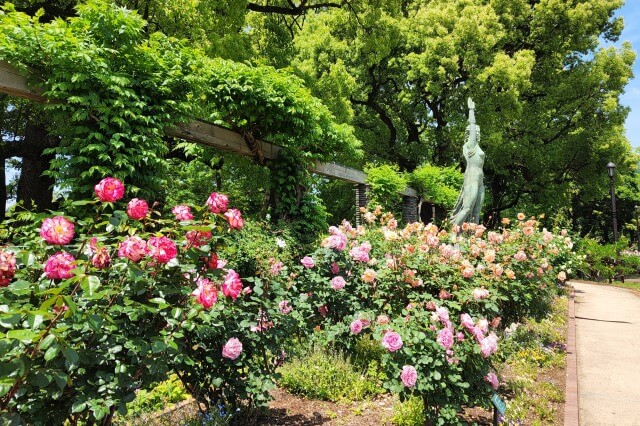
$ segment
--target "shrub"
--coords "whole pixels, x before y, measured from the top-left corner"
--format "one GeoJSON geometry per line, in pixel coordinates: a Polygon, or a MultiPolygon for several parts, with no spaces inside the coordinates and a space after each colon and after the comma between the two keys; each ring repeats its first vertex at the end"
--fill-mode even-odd
{"type": "Polygon", "coordinates": [[[501,322],[509,323],[531,315],[545,317],[552,298],[560,290],[558,283],[566,279],[566,272],[553,268],[571,258],[572,241],[569,237],[538,229],[538,223],[534,219],[525,220],[524,215],[510,226],[498,231],[488,231],[482,226],[467,223],[451,232],[432,225],[410,224],[401,230],[392,215],[374,211],[363,215],[370,225],[354,228],[346,221],[339,227],[333,227],[312,256],[313,267],[299,267],[298,287],[301,294],[295,302],[298,309],[308,311],[308,325],[324,331],[321,336],[333,347],[352,355],[362,339],[373,339],[382,350],[380,365],[385,376],[383,386],[403,399],[413,395],[423,399],[426,416],[435,424],[456,424],[456,414],[463,405],[489,405],[490,388],[485,378],[491,370],[491,358],[498,345],[496,332],[501,322]]]}
{"type": "Polygon", "coordinates": [[[376,364],[372,362],[372,368],[368,370],[359,370],[347,359],[343,355],[316,350],[286,363],[279,369],[280,375],[279,384],[293,393],[312,398],[331,401],[340,401],[349,402],[361,400],[368,396],[383,392],[376,378],[376,364]]]}
{"type": "Polygon", "coordinates": [[[414,170],[411,175],[410,182],[411,186],[420,192],[421,196],[425,199],[436,204],[441,205],[448,209],[453,208],[463,183],[463,174],[455,167],[440,167],[428,164],[424,164],[414,170]]]}
{"type": "Polygon", "coordinates": [[[408,185],[408,177],[403,173],[399,172],[397,165],[384,164],[379,166],[367,165],[364,170],[367,175],[366,181],[370,188],[369,192],[370,204],[375,205],[381,205],[385,211],[396,212],[398,209],[398,193],[402,192],[408,185]]]}
{"type": "Polygon", "coordinates": [[[222,254],[234,252],[232,235],[245,225],[239,211],[231,208],[225,195],[213,193],[205,206],[183,206],[166,216],[138,201],[122,206],[123,188],[111,180],[96,187],[99,199],[74,202],[91,213],[81,220],[55,213],[51,216],[23,214],[30,224],[16,228],[17,221],[5,222],[13,241],[0,250],[3,274],[0,291],[0,401],[4,422],[49,423],[108,421],[117,412],[124,415],[135,394],[176,373],[191,395],[209,408],[222,404],[231,411],[240,405],[265,405],[275,381],[275,369],[288,340],[300,324],[300,313],[287,309],[289,278],[277,267],[259,271],[261,275],[241,277],[222,254]]]}

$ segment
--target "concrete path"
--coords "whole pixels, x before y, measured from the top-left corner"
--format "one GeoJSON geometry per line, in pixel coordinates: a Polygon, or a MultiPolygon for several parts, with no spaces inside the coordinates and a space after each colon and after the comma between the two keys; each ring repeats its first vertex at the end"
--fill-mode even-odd
{"type": "Polygon", "coordinates": [[[572,281],[575,291],[575,305],[577,356],[579,423],[582,426],[610,425],[617,426],[640,426],[640,293],[630,290],[598,284],[591,284],[572,281]]]}

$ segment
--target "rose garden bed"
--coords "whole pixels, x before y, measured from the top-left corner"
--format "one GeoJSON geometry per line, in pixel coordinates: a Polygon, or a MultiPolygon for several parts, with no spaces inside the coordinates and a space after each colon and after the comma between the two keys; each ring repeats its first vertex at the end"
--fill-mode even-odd
{"type": "MultiPolygon", "coordinates": [[[[85,214],[75,218],[59,212],[40,216],[27,213],[6,222],[2,231],[11,244],[1,249],[0,341],[0,400],[3,422],[110,423],[117,413],[124,415],[133,398],[174,373],[186,392],[205,407],[208,418],[218,421],[220,412],[249,419],[275,395],[292,402],[296,400],[274,390],[278,367],[304,356],[306,347],[319,347],[352,361],[356,371],[370,378],[370,383],[346,379],[347,384],[365,386],[329,396],[336,401],[354,401],[353,395],[391,395],[378,403],[396,399],[411,401],[397,410],[413,422],[428,419],[432,424],[447,425],[465,422],[464,407],[491,407],[490,396],[500,386],[501,362],[510,366],[517,376],[507,384],[515,391],[514,402],[535,378],[519,379],[544,367],[561,365],[554,353],[561,339],[548,337],[546,328],[539,329],[542,346],[529,338],[537,333],[528,321],[547,321],[555,295],[561,294],[573,243],[563,231],[555,235],[524,215],[494,231],[472,223],[449,229],[415,223],[400,227],[392,215],[376,210],[364,213],[367,225],[354,227],[348,221],[334,227],[312,252],[298,260],[283,240],[261,235],[268,249],[254,250],[255,235],[243,236],[245,221],[224,194],[212,193],[204,206],[177,205],[168,211],[157,211],[144,200],[133,198],[119,211],[125,188],[116,178],[106,178],[95,187],[97,200],[74,202],[68,208],[85,214]],[[513,323],[529,330],[515,340],[504,336],[520,336],[513,323]]],[[[339,421],[347,415],[383,423],[385,410],[367,416],[376,406],[376,398],[368,407],[336,406],[327,410],[322,421],[339,421]]],[[[295,386],[295,378],[285,386],[309,397],[309,387],[295,386]]],[[[552,417],[548,407],[537,406],[544,420],[552,417]]],[[[517,411],[512,418],[527,419],[529,413],[517,411]]],[[[317,412],[307,407],[299,416],[317,412]]],[[[545,390],[560,399],[555,388],[545,390]]],[[[285,407],[284,415],[291,415],[293,407],[285,407]]]]}

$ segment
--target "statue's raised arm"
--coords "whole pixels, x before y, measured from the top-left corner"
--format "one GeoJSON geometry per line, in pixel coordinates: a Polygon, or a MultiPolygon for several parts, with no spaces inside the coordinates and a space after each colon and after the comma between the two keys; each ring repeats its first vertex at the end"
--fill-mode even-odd
{"type": "Polygon", "coordinates": [[[466,139],[463,148],[463,153],[466,165],[464,176],[464,183],[457,201],[450,216],[451,222],[456,225],[460,225],[465,222],[470,222],[479,223],[480,217],[480,213],[484,199],[483,167],[485,155],[479,145],[479,128],[476,124],[475,115],[475,105],[472,99],[468,98],[469,115],[467,128],[465,132],[466,139]]]}
{"type": "Polygon", "coordinates": [[[469,113],[468,118],[469,144],[470,142],[471,147],[475,146],[478,142],[478,132],[476,124],[475,115],[475,104],[470,96],[468,102],[469,113]]]}

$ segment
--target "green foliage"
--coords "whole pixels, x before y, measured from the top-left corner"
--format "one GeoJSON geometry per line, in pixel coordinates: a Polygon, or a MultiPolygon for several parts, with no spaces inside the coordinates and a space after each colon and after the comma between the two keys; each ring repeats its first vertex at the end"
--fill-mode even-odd
{"type": "Polygon", "coordinates": [[[410,176],[410,185],[417,190],[423,198],[448,209],[453,208],[463,183],[464,177],[462,173],[455,167],[440,167],[429,164],[423,164],[414,170],[410,176]]]}
{"type": "Polygon", "coordinates": [[[291,264],[299,251],[298,243],[292,236],[290,231],[286,228],[279,228],[268,223],[251,221],[246,223],[244,228],[240,232],[234,233],[231,237],[232,244],[222,249],[223,257],[233,259],[237,271],[243,276],[261,275],[268,273],[275,259],[288,265],[291,264]]]}
{"type": "Polygon", "coordinates": [[[135,419],[146,414],[156,413],[167,408],[172,404],[186,400],[189,396],[184,387],[176,375],[172,375],[169,379],[158,384],[150,390],[141,390],[137,392],[134,400],[127,404],[127,415],[117,421],[120,422],[126,422],[126,419],[135,419]]]}
{"type": "Polygon", "coordinates": [[[367,370],[359,371],[345,356],[341,354],[316,350],[286,363],[279,369],[280,376],[278,384],[293,393],[310,398],[339,402],[349,402],[358,401],[370,396],[383,392],[377,379],[375,371],[375,364],[367,370]]]}
{"type": "Polygon", "coordinates": [[[514,421],[521,421],[531,416],[544,422],[550,422],[554,420],[555,410],[553,403],[560,403],[564,401],[563,390],[553,383],[541,379],[548,370],[563,368],[565,364],[566,338],[566,326],[569,302],[568,297],[562,296],[554,299],[549,316],[541,320],[527,319],[523,324],[512,324],[505,331],[505,338],[498,354],[508,372],[509,377],[506,381],[506,386],[513,395],[507,404],[507,420],[514,421]]]}
{"type": "Polygon", "coordinates": [[[393,408],[394,414],[391,420],[394,425],[401,426],[424,426],[427,420],[424,415],[424,405],[422,399],[417,397],[411,397],[403,402],[398,401],[393,408]]]}
{"type": "MultiPolygon", "coordinates": [[[[627,174],[636,165],[622,127],[628,110],[619,103],[620,96],[631,77],[635,53],[628,43],[619,48],[601,46],[600,41],[618,40],[623,24],[614,14],[623,1],[591,0],[576,2],[530,2],[523,0],[481,2],[458,0],[383,2],[364,0],[348,9],[332,9],[310,16],[294,39],[297,50],[291,66],[343,121],[353,123],[370,162],[393,162],[408,172],[425,163],[446,167],[460,164],[466,119],[466,99],[469,95],[476,101],[478,122],[482,132],[481,147],[486,152],[485,175],[488,208],[498,212],[515,205],[531,205],[532,211],[553,212],[582,203],[586,209],[606,193],[607,180],[605,166],[608,160],[620,165],[619,174],[627,174]]],[[[588,218],[592,212],[580,209],[580,218],[588,218]]]]}
{"type": "Polygon", "coordinates": [[[603,279],[611,281],[617,275],[629,275],[638,273],[640,270],[640,257],[637,252],[628,250],[629,241],[626,237],[622,236],[616,244],[603,244],[599,241],[593,238],[585,237],[580,240],[577,250],[582,257],[582,261],[578,265],[580,273],[587,278],[597,280],[603,279]]]}
{"type": "Polygon", "coordinates": [[[369,193],[369,203],[372,205],[380,205],[386,211],[397,212],[401,197],[397,196],[408,186],[408,178],[405,174],[400,172],[397,165],[387,164],[376,166],[371,164],[366,166],[364,170],[367,175],[366,181],[370,188],[369,193]]]}
{"type": "MultiPolygon", "coordinates": [[[[275,368],[287,341],[298,332],[303,319],[298,312],[284,313],[280,303],[290,298],[288,276],[258,270],[261,275],[243,276],[230,293],[234,253],[261,254],[242,247],[234,249],[233,231],[221,213],[214,214],[201,207],[192,206],[195,219],[177,222],[171,213],[166,217],[154,209],[140,221],[129,218],[121,202],[103,203],[93,200],[82,200],[74,203],[91,213],[83,218],[72,218],[75,228],[72,242],[62,246],[48,244],[37,234],[45,215],[24,213],[4,223],[2,234],[11,239],[2,250],[3,260],[15,255],[17,271],[8,286],[0,288],[0,356],[0,402],[5,420],[10,416],[18,416],[27,424],[109,421],[116,412],[124,416],[138,389],[140,393],[175,372],[191,395],[207,407],[223,404],[228,411],[240,405],[265,406],[274,383],[275,368]],[[47,271],[57,268],[49,263],[53,253],[63,250],[75,257],[75,267],[67,279],[48,278],[47,271]],[[125,240],[132,236],[142,238],[141,260],[127,258],[125,240]],[[240,339],[242,350],[235,359],[223,356],[223,346],[232,338],[240,339]],[[156,259],[148,251],[150,238],[161,236],[166,243],[156,259]],[[218,294],[208,307],[194,298],[194,289],[218,294]],[[212,258],[229,254],[229,265],[224,267],[212,258]],[[109,259],[106,264],[96,263],[95,256],[100,252],[109,259]],[[200,232],[205,241],[195,244],[192,233],[200,232]],[[175,247],[176,255],[172,256],[170,246],[175,247]]],[[[152,393],[150,404],[157,403],[152,393]]],[[[175,387],[170,393],[182,393],[175,387]]],[[[271,256],[278,256],[275,247],[271,256]]]]}
{"type": "Polygon", "coordinates": [[[298,153],[291,152],[271,165],[272,176],[271,201],[276,205],[272,209],[273,215],[272,220],[283,220],[292,231],[295,238],[303,244],[308,244],[314,241],[317,237],[327,226],[328,216],[322,200],[314,189],[316,185],[315,180],[308,171],[305,161],[298,153]]]}
{"type": "Polygon", "coordinates": [[[399,230],[392,214],[366,211],[364,218],[370,224],[356,229],[346,222],[333,228],[313,254],[314,266],[302,268],[296,285],[302,293],[295,302],[296,308],[307,313],[305,317],[310,327],[322,330],[318,344],[350,353],[356,363],[360,352],[363,358],[378,361],[383,377],[383,387],[403,399],[417,395],[424,403],[424,415],[435,424],[458,424],[457,413],[462,406],[489,405],[490,390],[484,378],[492,369],[491,342],[500,323],[509,324],[530,315],[544,319],[549,311],[551,300],[561,289],[557,282],[566,278],[566,266],[573,256],[571,239],[540,229],[536,220],[519,220],[499,232],[486,230],[483,226],[464,224],[459,234],[431,225],[409,224],[399,230]],[[401,379],[404,367],[413,367],[418,375],[414,386],[401,379]],[[385,344],[387,338],[402,339],[402,344],[392,348],[385,344]]]}
{"type": "Polygon", "coordinates": [[[60,126],[57,130],[63,137],[63,144],[55,150],[57,157],[51,165],[63,188],[74,189],[72,195],[77,199],[90,195],[91,184],[106,175],[113,175],[130,182],[134,191],[145,190],[140,196],[162,193],[165,164],[162,158],[167,151],[162,139],[163,129],[185,119],[192,110],[190,105],[193,94],[184,75],[196,62],[195,52],[157,32],[147,38],[143,31],[144,21],[136,14],[97,0],[78,6],[78,16],[65,21],[57,20],[42,25],[37,14],[34,18],[14,11],[11,5],[5,5],[0,25],[3,40],[0,44],[0,57],[19,67],[29,66],[39,71],[40,83],[45,95],[53,101],[50,105],[60,126]]]}
{"type": "MultiPolygon", "coordinates": [[[[299,167],[308,168],[313,160],[335,160],[342,156],[360,156],[359,143],[349,125],[336,123],[330,111],[302,85],[302,81],[290,74],[264,66],[256,67],[221,59],[211,59],[180,41],[159,33],[147,34],[145,21],[136,13],[116,6],[105,0],[92,0],[79,6],[77,17],[44,23],[17,11],[8,3],[0,17],[0,58],[20,68],[31,67],[36,73],[39,85],[52,101],[49,105],[60,125],[61,145],[52,151],[57,155],[50,173],[57,177],[71,199],[77,199],[90,194],[92,183],[107,174],[119,177],[146,198],[152,196],[162,202],[166,197],[167,164],[163,157],[169,152],[163,136],[166,129],[195,117],[210,120],[243,134],[249,144],[254,138],[263,138],[289,149],[282,150],[282,155],[293,155],[299,167]]],[[[299,182],[295,203],[287,202],[276,208],[300,219],[300,226],[314,218],[323,219],[317,197],[302,193],[301,188],[310,189],[310,180],[306,178],[299,182]]],[[[261,164],[262,158],[257,147],[256,156],[261,164]]]]}

